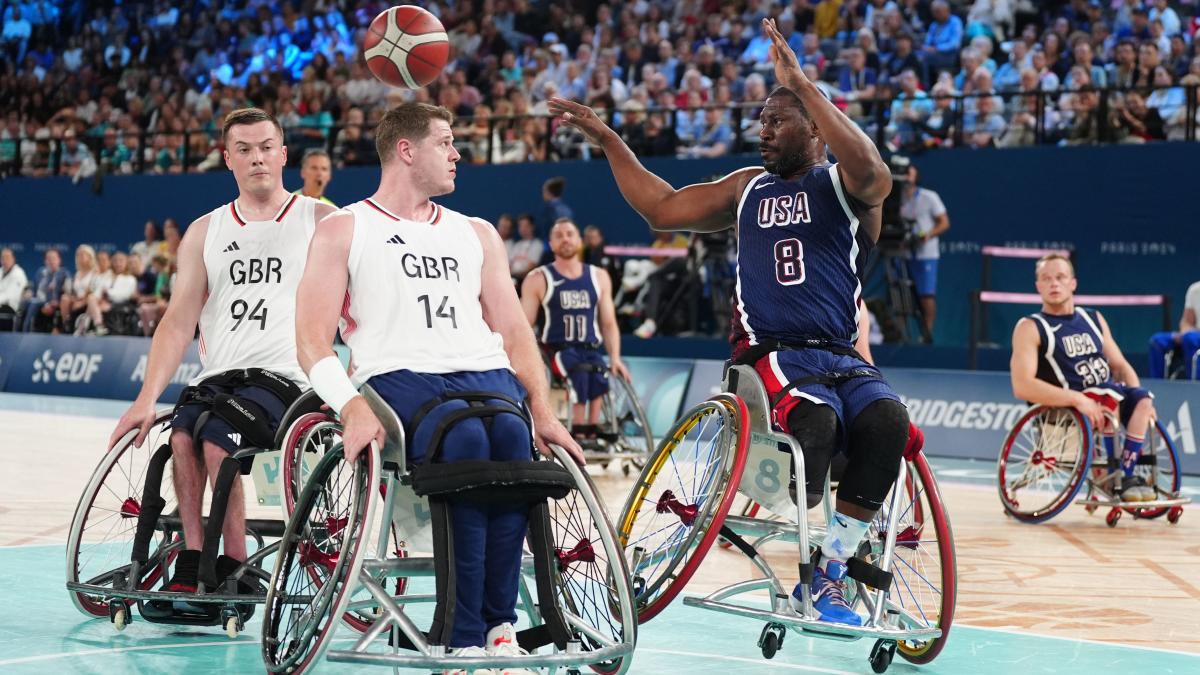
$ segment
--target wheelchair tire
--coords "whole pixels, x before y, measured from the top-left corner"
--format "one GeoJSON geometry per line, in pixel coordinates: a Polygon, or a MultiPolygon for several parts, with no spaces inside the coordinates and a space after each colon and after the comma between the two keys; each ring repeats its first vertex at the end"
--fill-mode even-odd
{"type": "Polygon", "coordinates": [[[610,388],[603,398],[603,424],[614,424],[619,435],[619,449],[623,454],[634,455],[630,460],[639,471],[643,468],[647,459],[655,447],[653,434],[642,406],[632,385],[621,377],[612,375],[610,370],[610,388]]]}
{"type": "MultiPolygon", "coordinates": [[[[138,522],[147,470],[152,456],[164,444],[169,443],[172,410],[159,411],[143,446],[133,446],[136,430],[128,433],[100,460],[78,502],[70,527],[66,556],[66,579],[68,583],[89,583],[102,586],[114,584],[118,575],[129,571],[131,550],[138,522]]],[[[163,562],[169,565],[182,545],[182,533],[162,527],[152,535],[146,567],[141,574],[140,590],[151,590],[163,577],[163,562]]],[[[69,591],[73,603],[84,616],[106,618],[110,616],[109,604],[104,598],[77,591],[69,591]]],[[[162,514],[170,514],[178,510],[170,477],[162,481],[160,494],[166,502],[162,514]]]]}
{"type": "MultiPolygon", "coordinates": [[[[1156,420],[1147,438],[1143,451],[1143,457],[1150,453],[1155,459],[1151,469],[1138,468],[1137,473],[1143,473],[1149,484],[1155,488],[1161,498],[1164,492],[1174,495],[1179,493],[1181,486],[1181,474],[1179,452],[1170,436],[1160,421],[1156,420]]],[[[1159,518],[1170,511],[1172,507],[1153,507],[1149,508],[1126,508],[1125,510],[1138,518],[1145,519],[1159,518]]]]}
{"type": "Polygon", "coordinates": [[[319,661],[336,630],[338,612],[331,611],[345,588],[353,585],[365,551],[375,503],[375,488],[379,483],[379,461],[377,450],[367,450],[353,466],[345,462],[340,442],[322,456],[300,495],[281,541],[265,604],[262,631],[262,657],[267,671],[274,673],[302,673],[319,661]]]}
{"type": "Polygon", "coordinates": [[[1051,519],[1070,505],[1084,483],[1092,462],[1094,443],[1091,423],[1074,409],[1036,406],[1024,414],[1007,436],[998,461],[998,487],[1000,499],[1006,512],[1024,523],[1039,523],[1051,519]]]}
{"type": "Polygon", "coordinates": [[[746,405],[739,397],[729,394],[719,394],[689,410],[676,422],[648,461],[626,503],[619,521],[618,534],[637,588],[645,590],[635,599],[640,624],[648,621],[664,609],[688,582],[715,541],[737,493],[748,452],[750,428],[746,405]],[[684,478],[689,460],[692,464],[703,463],[691,479],[684,478]]]}

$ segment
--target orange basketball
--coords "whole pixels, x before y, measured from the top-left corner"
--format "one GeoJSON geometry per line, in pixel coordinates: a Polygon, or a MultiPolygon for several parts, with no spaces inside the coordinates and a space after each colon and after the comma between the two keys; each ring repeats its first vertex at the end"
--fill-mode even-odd
{"type": "Polygon", "coordinates": [[[416,89],[427,85],[435,80],[447,63],[449,52],[449,43],[444,27],[438,19],[425,9],[410,4],[388,8],[373,19],[364,38],[362,47],[367,66],[376,77],[388,85],[401,88],[416,89]]]}

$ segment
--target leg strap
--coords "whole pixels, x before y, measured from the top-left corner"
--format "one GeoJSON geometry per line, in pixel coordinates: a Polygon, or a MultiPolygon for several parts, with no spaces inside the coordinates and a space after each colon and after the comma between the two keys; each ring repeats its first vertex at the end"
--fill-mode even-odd
{"type": "Polygon", "coordinates": [[[435,585],[437,600],[432,624],[428,634],[430,644],[448,645],[452,636],[457,595],[454,559],[453,526],[448,502],[443,498],[429,499],[433,537],[433,549],[435,565],[435,585]]]}
{"type": "Polygon", "coordinates": [[[216,568],[217,552],[226,515],[230,493],[235,480],[240,480],[241,462],[228,456],[222,462],[214,485],[209,517],[205,527],[204,540],[199,569],[199,579],[207,589],[216,589],[221,580],[217,578],[216,568]]]}
{"type": "Polygon", "coordinates": [[[131,561],[143,564],[147,561],[149,543],[165,505],[165,501],[161,496],[161,486],[165,465],[172,455],[171,446],[163,443],[153,455],[149,464],[141,502],[131,561]]]}

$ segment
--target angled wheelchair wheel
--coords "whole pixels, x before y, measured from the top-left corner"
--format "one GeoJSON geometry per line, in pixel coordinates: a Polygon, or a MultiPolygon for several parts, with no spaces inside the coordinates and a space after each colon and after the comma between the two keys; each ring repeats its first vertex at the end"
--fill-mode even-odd
{"type": "MultiPolygon", "coordinates": [[[[1155,421],[1147,436],[1141,459],[1136,470],[1156,492],[1156,498],[1161,499],[1173,497],[1178,494],[1181,488],[1181,474],[1179,453],[1169,434],[1159,420],[1155,421]]],[[[1151,519],[1160,517],[1168,513],[1172,507],[1154,507],[1150,508],[1126,508],[1127,511],[1139,518],[1151,519]]]]}
{"type": "MultiPolygon", "coordinates": [[[[598,650],[606,644],[636,643],[637,624],[629,575],[623,552],[604,504],[590,477],[559,448],[555,448],[555,459],[571,473],[578,487],[561,500],[550,500],[549,509],[552,537],[558,563],[555,570],[559,602],[568,626],[580,642],[583,652],[598,650]]],[[[618,675],[628,670],[631,659],[619,658],[590,665],[593,670],[604,675],[618,675]]]]}
{"type": "MultiPolygon", "coordinates": [[[[886,610],[894,612],[901,626],[912,629],[940,628],[940,637],[924,640],[898,641],[896,650],[904,659],[917,664],[929,663],[938,655],[946,643],[955,612],[957,583],[955,549],[949,519],[937,485],[925,456],[920,453],[906,463],[906,478],[903,485],[896,484],[903,492],[896,522],[896,540],[891,567],[893,582],[886,599],[886,610]]],[[[877,566],[881,561],[892,505],[890,494],[870,526],[867,542],[870,550],[864,558],[877,566]]],[[[857,581],[855,590],[869,602],[875,596],[857,581]]]]}
{"type": "Polygon", "coordinates": [[[610,385],[609,392],[602,398],[602,416],[601,425],[615,435],[616,450],[624,455],[630,455],[630,461],[639,471],[643,468],[650,453],[654,448],[654,439],[647,417],[632,385],[623,378],[610,373],[609,379],[610,385]]]}
{"type": "MultiPolygon", "coordinates": [[[[159,413],[142,446],[133,446],[136,431],[128,433],[100,460],[79,500],[72,520],[67,546],[67,562],[66,579],[68,583],[81,583],[103,587],[129,589],[130,558],[143,500],[145,484],[152,456],[169,443],[173,413],[169,410],[159,413]]],[[[164,565],[169,565],[182,545],[182,531],[166,519],[178,511],[170,473],[164,472],[159,494],[165,502],[158,524],[151,536],[148,559],[136,587],[148,591],[162,579],[164,565]]],[[[104,597],[80,591],[69,591],[73,604],[86,616],[109,617],[109,607],[104,597]]]]}
{"type": "Polygon", "coordinates": [[[1054,517],[1070,504],[1085,481],[1092,459],[1094,441],[1090,422],[1074,409],[1035,406],[1022,416],[1006,439],[998,463],[998,488],[1001,501],[1007,513],[1024,522],[1039,523],[1054,517]]]}
{"type": "Polygon", "coordinates": [[[735,395],[721,394],[692,408],[671,429],[648,461],[626,503],[618,523],[618,535],[630,568],[639,623],[648,621],[664,609],[687,583],[716,539],[737,492],[747,456],[750,429],[746,404],[735,395]]]}
{"type": "Polygon", "coordinates": [[[328,646],[338,623],[334,605],[341,590],[351,583],[365,551],[379,473],[378,453],[367,450],[355,465],[345,462],[340,442],[323,455],[307,481],[283,536],[266,599],[262,632],[262,657],[268,673],[303,672],[317,662],[328,646]]]}

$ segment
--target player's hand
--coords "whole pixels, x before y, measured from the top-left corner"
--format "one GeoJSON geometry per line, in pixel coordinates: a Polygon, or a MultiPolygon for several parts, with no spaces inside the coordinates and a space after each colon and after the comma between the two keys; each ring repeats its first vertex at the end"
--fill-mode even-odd
{"type": "Polygon", "coordinates": [[[553,444],[562,447],[578,465],[583,466],[586,462],[582,449],[572,436],[557,418],[552,415],[543,415],[534,417],[535,444],[539,453],[548,458],[555,457],[549,445],[553,444]]]}
{"type": "Polygon", "coordinates": [[[1073,407],[1092,422],[1091,423],[1095,429],[1101,429],[1104,422],[1104,418],[1103,409],[1097,401],[1082,393],[1078,393],[1073,407]]]}
{"type": "Polygon", "coordinates": [[[551,97],[547,102],[551,113],[559,116],[564,124],[581,132],[588,140],[597,145],[602,145],[602,141],[609,135],[615,133],[596,114],[592,109],[581,104],[558,97],[551,97]]]}
{"type": "Polygon", "coordinates": [[[776,82],[799,94],[799,89],[810,81],[803,72],[794,53],[778,30],[773,19],[763,18],[763,25],[764,32],[772,42],[769,48],[769,59],[774,62],[776,82]]]}
{"type": "Polygon", "coordinates": [[[134,440],[134,446],[142,446],[156,418],[155,401],[143,401],[139,398],[130,407],[119,420],[116,427],[110,437],[108,445],[109,450],[113,448],[119,440],[132,430],[137,429],[138,433],[134,440]]]}
{"type": "Polygon", "coordinates": [[[610,371],[614,374],[628,382],[632,383],[632,377],[630,372],[622,360],[618,359],[612,359],[610,366],[610,371]]]}
{"type": "Polygon", "coordinates": [[[345,458],[352,463],[357,460],[358,456],[370,442],[374,441],[382,448],[385,441],[385,432],[382,425],[362,396],[356,396],[343,407],[340,417],[343,425],[342,440],[345,458]]]}

